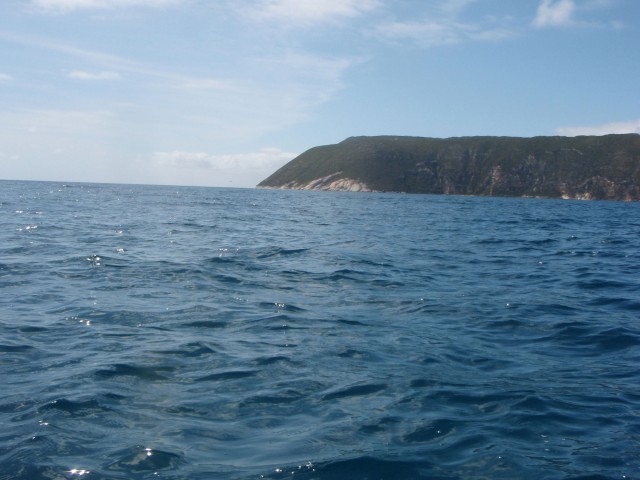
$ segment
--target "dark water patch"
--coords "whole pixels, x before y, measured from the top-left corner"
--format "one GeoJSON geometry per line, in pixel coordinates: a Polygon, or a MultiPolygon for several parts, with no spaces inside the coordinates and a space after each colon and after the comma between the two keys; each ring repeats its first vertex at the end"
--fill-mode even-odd
{"type": "MultiPolygon", "coordinates": [[[[566,480],[613,480],[620,477],[616,477],[598,474],[588,474],[586,475],[581,475],[566,477],[566,480]]],[[[621,477],[626,479],[626,476],[621,477]]]]}
{"type": "Polygon", "coordinates": [[[224,252],[224,254],[220,253],[219,255],[212,257],[206,259],[203,263],[207,264],[220,265],[226,265],[232,267],[241,263],[238,258],[234,256],[229,252],[224,252]]]}
{"type": "Polygon", "coordinates": [[[443,360],[442,359],[437,357],[434,355],[427,355],[423,356],[418,360],[420,364],[425,365],[435,364],[439,363],[443,360]]]}
{"type": "Polygon", "coordinates": [[[148,367],[126,364],[114,364],[111,369],[100,369],[95,372],[95,377],[107,379],[117,377],[126,376],[135,377],[142,380],[151,381],[167,380],[169,377],[162,373],[167,372],[171,372],[175,369],[172,367],[148,367]]]}
{"type": "Polygon", "coordinates": [[[473,244],[474,243],[480,245],[498,245],[509,244],[513,242],[513,240],[503,238],[499,238],[496,237],[492,238],[487,238],[474,240],[473,244]]]}
{"type": "Polygon", "coordinates": [[[547,342],[562,343],[572,345],[584,338],[586,338],[594,332],[594,328],[593,326],[581,321],[571,321],[567,322],[559,322],[553,326],[553,331],[551,334],[537,340],[539,342],[547,342]]]}
{"type": "Polygon", "coordinates": [[[640,332],[621,327],[604,330],[593,335],[590,335],[580,341],[581,344],[589,344],[596,348],[601,352],[605,352],[621,350],[633,347],[640,345],[640,332]]]}
{"type": "Polygon", "coordinates": [[[191,327],[207,329],[217,329],[224,328],[228,326],[228,322],[223,321],[207,320],[203,320],[199,321],[195,321],[184,324],[186,325],[184,326],[191,327]]]}
{"type": "Polygon", "coordinates": [[[258,370],[234,370],[232,371],[228,371],[215,373],[201,377],[194,380],[200,382],[207,382],[211,381],[218,382],[216,381],[235,380],[242,379],[256,376],[261,372],[258,370]]]}
{"type": "Polygon", "coordinates": [[[497,413],[501,413],[507,410],[513,398],[513,394],[501,393],[497,392],[493,393],[476,393],[459,389],[454,390],[448,389],[441,385],[438,389],[429,393],[423,397],[423,403],[436,402],[437,404],[446,405],[462,409],[466,412],[472,412],[476,414],[488,415],[497,413]]]}
{"type": "Polygon", "coordinates": [[[182,346],[178,349],[162,350],[157,351],[157,353],[165,355],[173,355],[185,357],[189,358],[205,356],[215,354],[217,350],[202,342],[192,342],[182,346]]]}
{"type": "Polygon", "coordinates": [[[576,285],[579,288],[587,290],[619,289],[624,290],[628,288],[628,284],[620,281],[600,279],[594,279],[596,280],[584,281],[578,281],[576,285]]]}
{"type": "Polygon", "coordinates": [[[112,392],[105,392],[103,395],[104,399],[108,401],[119,402],[125,401],[129,398],[128,396],[112,392]]]}
{"type": "Polygon", "coordinates": [[[413,461],[390,460],[364,456],[351,459],[333,461],[315,464],[305,469],[299,469],[295,467],[288,467],[278,468],[276,472],[264,477],[272,479],[291,478],[329,480],[340,480],[344,479],[359,480],[384,479],[392,479],[415,480],[428,478],[434,480],[451,480],[451,477],[441,476],[434,473],[432,465],[425,460],[413,461]]]}
{"type": "Polygon", "coordinates": [[[362,322],[355,320],[342,319],[338,319],[337,322],[343,324],[353,326],[366,326],[366,324],[362,322]]]}
{"type": "Polygon", "coordinates": [[[265,357],[259,358],[254,361],[255,364],[259,366],[265,366],[277,364],[289,364],[294,363],[290,357],[283,355],[273,355],[275,356],[265,357]]]}
{"type": "Polygon", "coordinates": [[[556,317],[579,315],[581,311],[579,308],[572,306],[563,304],[553,303],[546,303],[541,305],[535,306],[538,312],[556,317]]]}
{"type": "Polygon", "coordinates": [[[10,460],[3,464],[4,466],[4,470],[11,473],[7,474],[0,474],[0,480],[45,480],[70,478],[72,474],[70,472],[72,471],[66,472],[69,476],[61,476],[64,471],[63,467],[58,467],[46,465],[44,466],[34,463],[28,464],[21,461],[10,460]]]}
{"type": "Polygon", "coordinates": [[[367,273],[358,270],[350,269],[340,269],[332,272],[325,277],[327,281],[333,281],[348,280],[356,282],[364,281],[368,279],[367,273]]]}
{"type": "Polygon", "coordinates": [[[525,243],[529,245],[534,245],[536,246],[541,245],[546,247],[547,246],[552,245],[559,242],[558,241],[558,240],[554,238],[540,238],[542,239],[527,240],[525,243]]]}
{"type": "Polygon", "coordinates": [[[512,318],[505,318],[507,319],[494,320],[487,322],[486,327],[498,329],[503,331],[506,330],[515,330],[523,328],[527,326],[526,322],[520,319],[512,318]]]}
{"type": "Polygon", "coordinates": [[[298,401],[305,397],[302,393],[295,390],[287,390],[271,394],[262,394],[253,396],[241,402],[240,406],[249,406],[259,404],[289,404],[298,401]]]}
{"type": "Polygon", "coordinates": [[[257,252],[255,256],[259,259],[265,259],[273,257],[298,255],[304,253],[309,250],[305,248],[288,248],[274,247],[270,247],[257,252]]]}
{"type": "Polygon", "coordinates": [[[589,305],[599,307],[612,307],[620,310],[639,311],[640,309],[640,301],[630,299],[622,297],[598,297],[589,301],[589,305]]]}
{"type": "Polygon", "coordinates": [[[99,404],[96,400],[76,401],[69,400],[64,398],[62,399],[55,400],[46,404],[39,409],[41,411],[54,410],[58,410],[68,412],[73,412],[83,410],[94,409],[99,408],[99,404]]]}
{"type": "Polygon", "coordinates": [[[0,344],[0,354],[7,353],[16,353],[27,352],[35,349],[33,346],[24,344],[20,345],[16,345],[0,344]]]}
{"type": "Polygon", "coordinates": [[[451,361],[467,366],[472,367],[475,369],[488,372],[493,372],[510,368],[512,361],[508,358],[500,358],[470,354],[469,352],[457,351],[458,352],[446,354],[445,357],[451,361]]]}
{"type": "Polygon", "coordinates": [[[541,341],[561,344],[565,346],[574,348],[589,347],[599,354],[630,348],[640,344],[640,332],[623,327],[615,327],[597,331],[595,326],[576,323],[558,325],[554,333],[538,340],[541,341]]]}
{"type": "Polygon", "coordinates": [[[365,358],[367,356],[366,352],[349,348],[346,349],[337,354],[338,357],[346,358],[361,359],[365,358]]]}
{"type": "Polygon", "coordinates": [[[325,394],[322,398],[323,401],[338,399],[350,398],[371,395],[385,390],[388,386],[384,384],[366,384],[364,385],[358,385],[325,394]]]}
{"type": "Polygon", "coordinates": [[[429,388],[438,387],[442,384],[440,382],[432,379],[422,378],[411,380],[409,384],[412,389],[423,388],[429,388]]]}
{"type": "Polygon", "coordinates": [[[240,284],[244,283],[245,279],[239,276],[235,276],[219,274],[214,274],[216,275],[211,275],[211,278],[215,281],[225,284],[240,284]]]}
{"type": "Polygon", "coordinates": [[[371,281],[371,285],[378,287],[393,288],[399,288],[404,286],[405,284],[402,282],[394,280],[374,279],[371,281]]]}

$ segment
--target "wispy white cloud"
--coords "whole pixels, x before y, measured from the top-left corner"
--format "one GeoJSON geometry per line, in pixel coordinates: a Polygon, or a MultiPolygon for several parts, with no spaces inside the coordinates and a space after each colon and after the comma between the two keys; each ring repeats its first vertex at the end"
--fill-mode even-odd
{"type": "Polygon", "coordinates": [[[254,18],[284,22],[290,24],[307,25],[311,23],[326,22],[355,17],[378,8],[381,4],[379,0],[259,0],[253,7],[251,14],[254,18]]]}
{"type": "Polygon", "coordinates": [[[433,47],[453,45],[468,41],[497,41],[514,36],[518,33],[509,26],[509,17],[488,16],[473,22],[460,20],[465,9],[478,0],[446,0],[432,4],[431,8],[409,20],[393,21],[379,24],[376,28],[378,34],[384,39],[396,42],[402,42],[409,41],[421,47],[433,47]]]}
{"type": "Polygon", "coordinates": [[[89,72],[76,70],[69,73],[68,76],[70,78],[80,80],[118,80],[122,77],[116,72],[109,71],[93,72],[89,72]]]}
{"type": "Polygon", "coordinates": [[[569,126],[557,128],[554,132],[558,135],[565,136],[594,135],[619,134],[634,133],[640,134],[640,119],[622,122],[616,122],[593,126],[569,126]]]}
{"type": "Polygon", "coordinates": [[[623,28],[625,24],[624,20],[616,19],[612,19],[604,20],[599,16],[603,11],[612,9],[618,4],[619,0],[582,0],[580,3],[575,0],[541,0],[538,6],[535,18],[531,23],[533,27],[541,29],[546,28],[584,27],[591,28],[609,28],[618,29],[623,28]]]}
{"type": "Polygon", "coordinates": [[[170,118],[180,126],[175,128],[188,128],[188,132],[209,131],[207,138],[212,141],[212,135],[222,141],[232,138],[250,138],[270,132],[277,131],[307,119],[318,106],[333,99],[344,86],[345,72],[361,60],[287,51],[242,56],[231,78],[202,75],[198,76],[157,65],[138,61],[121,56],[84,48],[47,38],[0,31],[0,38],[20,46],[50,51],[81,60],[94,69],[78,70],[74,76],[80,80],[96,80],[101,77],[105,80],[112,75],[102,72],[112,72],[127,76],[132,85],[142,86],[147,85],[157,94],[164,95],[163,101],[147,108],[147,112],[153,110],[152,121],[162,118],[170,118]]]}
{"type": "Polygon", "coordinates": [[[145,65],[120,56],[94,50],[86,49],[52,39],[35,35],[28,35],[0,30],[0,39],[16,45],[50,51],[73,57],[80,58],[92,64],[97,65],[110,70],[122,70],[142,73],[146,71],[145,65]]]}
{"type": "Polygon", "coordinates": [[[264,148],[257,152],[236,154],[229,154],[215,155],[203,152],[187,152],[183,151],[161,152],[156,152],[153,156],[153,163],[157,166],[176,168],[193,168],[211,170],[231,170],[236,171],[239,169],[247,170],[264,169],[272,169],[280,166],[294,158],[297,154],[280,150],[276,148],[264,148]]]}
{"type": "Polygon", "coordinates": [[[467,41],[497,41],[514,36],[515,32],[511,29],[500,27],[485,27],[468,23],[436,21],[419,21],[397,22],[384,24],[378,27],[378,32],[388,39],[398,41],[409,40],[423,47],[432,47],[452,45],[467,41]]]}
{"type": "Polygon", "coordinates": [[[346,71],[362,61],[356,58],[327,57],[308,53],[289,52],[276,56],[266,56],[255,60],[262,71],[272,78],[279,78],[284,71],[288,80],[286,89],[276,85],[273,86],[276,91],[280,91],[293,102],[299,102],[303,105],[316,105],[326,102],[338,91],[344,87],[344,78],[346,71]]]}
{"type": "Polygon", "coordinates": [[[532,22],[533,26],[538,28],[555,27],[560,27],[572,25],[575,22],[573,17],[576,8],[574,0],[542,0],[538,7],[536,16],[532,22]]]}
{"type": "Polygon", "coordinates": [[[104,70],[97,72],[89,72],[82,70],[69,72],[68,77],[81,80],[116,80],[121,78],[121,74],[116,72],[124,72],[164,80],[175,85],[192,88],[198,86],[212,88],[214,84],[220,87],[229,85],[229,80],[196,77],[182,74],[164,68],[105,52],[83,48],[70,44],[36,36],[28,36],[0,30],[0,38],[17,45],[30,47],[58,53],[71,57],[78,58],[88,63],[104,70]]]}
{"type": "Polygon", "coordinates": [[[12,78],[10,75],[2,73],[0,73],[0,84],[8,82],[12,80],[12,78]]]}
{"type": "Polygon", "coordinates": [[[30,4],[36,10],[45,12],[66,13],[80,10],[99,9],[106,9],[130,7],[166,7],[180,3],[183,0],[31,0],[30,4]]]}
{"type": "Polygon", "coordinates": [[[150,164],[154,171],[162,172],[168,179],[161,183],[169,183],[177,180],[182,183],[195,184],[207,184],[207,182],[214,182],[218,185],[228,185],[244,187],[252,187],[289,161],[296,157],[296,153],[288,152],[275,148],[264,148],[256,152],[216,155],[203,152],[187,152],[183,151],[157,152],[152,156],[150,164]]]}

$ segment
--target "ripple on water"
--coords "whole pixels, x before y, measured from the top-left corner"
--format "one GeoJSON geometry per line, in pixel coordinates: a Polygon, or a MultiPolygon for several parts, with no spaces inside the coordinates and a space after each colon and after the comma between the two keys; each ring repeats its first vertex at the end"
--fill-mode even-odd
{"type": "Polygon", "coordinates": [[[82,415],[86,416],[104,413],[110,411],[110,409],[102,405],[95,399],[90,399],[82,401],[77,401],[61,398],[48,403],[38,410],[43,413],[53,410],[62,412],[66,414],[81,416],[82,415]]]}
{"type": "Polygon", "coordinates": [[[242,379],[256,376],[261,372],[258,370],[233,370],[231,371],[226,371],[214,373],[195,379],[196,382],[219,382],[229,380],[235,380],[242,379]]]}
{"type": "Polygon", "coordinates": [[[175,371],[175,367],[150,367],[127,364],[113,364],[110,369],[100,369],[95,372],[95,376],[100,379],[108,379],[118,377],[133,377],[147,381],[157,381],[166,380],[169,378],[163,373],[175,371]]]}
{"type": "Polygon", "coordinates": [[[640,211],[633,205],[389,194],[337,195],[323,193],[103,185],[62,188],[50,184],[2,182],[0,203],[13,205],[0,211],[0,480],[58,480],[76,478],[99,480],[300,478],[309,480],[346,479],[508,479],[633,478],[638,471],[639,406],[638,253],[640,249],[640,211]],[[18,231],[30,222],[14,211],[39,212],[37,229],[18,231]]]}
{"type": "Polygon", "coordinates": [[[137,473],[165,471],[175,469],[179,466],[182,461],[182,455],[167,451],[160,450],[147,447],[136,446],[118,451],[110,456],[116,460],[107,466],[108,470],[125,473],[137,473]]]}
{"type": "Polygon", "coordinates": [[[363,385],[356,385],[325,394],[322,398],[324,401],[338,399],[345,399],[375,394],[385,390],[388,386],[385,384],[365,384],[363,385]]]}

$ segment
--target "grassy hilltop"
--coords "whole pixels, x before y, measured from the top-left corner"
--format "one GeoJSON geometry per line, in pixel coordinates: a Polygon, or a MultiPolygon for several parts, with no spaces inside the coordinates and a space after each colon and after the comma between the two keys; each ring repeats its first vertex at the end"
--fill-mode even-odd
{"type": "Polygon", "coordinates": [[[459,137],[446,139],[388,136],[366,137],[351,137],[337,144],[315,147],[303,153],[261,182],[258,188],[277,188],[420,193],[476,195],[554,197],[587,199],[640,200],[640,134],[567,137],[459,137]]]}

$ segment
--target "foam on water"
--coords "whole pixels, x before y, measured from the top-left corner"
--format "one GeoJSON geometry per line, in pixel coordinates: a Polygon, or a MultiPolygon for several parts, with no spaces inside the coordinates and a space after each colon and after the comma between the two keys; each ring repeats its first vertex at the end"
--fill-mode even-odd
{"type": "Polygon", "coordinates": [[[544,200],[69,184],[0,181],[0,479],[295,478],[303,479],[444,478],[640,478],[640,371],[640,211],[637,204],[544,200]]]}

